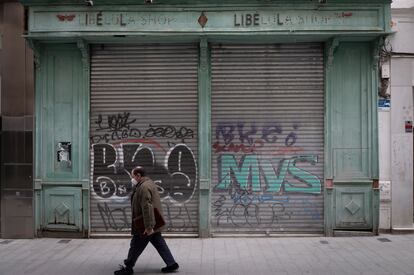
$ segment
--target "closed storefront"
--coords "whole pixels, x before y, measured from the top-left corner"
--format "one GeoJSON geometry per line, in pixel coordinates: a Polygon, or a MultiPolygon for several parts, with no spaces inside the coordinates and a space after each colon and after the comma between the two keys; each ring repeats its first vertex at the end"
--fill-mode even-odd
{"type": "Polygon", "coordinates": [[[227,45],[217,44],[212,45],[212,189],[212,224],[214,233],[323,233],[323,164],[324,95],[323,58],[322,44],[310,44],[227,45]]]}
{"type": "Polygon", "coordinates": [[[197,132],[197,80],[198,46],[193,44],[157,44],[137,45],[94,45],[91,49],[91,100],[90,133],[91,155],[91,234],[105,234],[128,233],[130,229],[130,201],[131,185],[129,172],[139,164],[145,167],[149,175],[158,185],[167,218],[168,231],[174,233],[198,233],[197,132]]]}
{"type": "Polygon", "coordinates": [[[115,3],[106,0],[81,2],[70,0],[59,6],[50,6],[48,0],[23,0],[29,11],[27,39],[35,53],[36,75],[35,226],[39,235],[50,228],[66,231],[71,230],[82,236],[117,236],[129,234],[131,221],[130,196],[132,189],[129,172],[137,165],[143,165],[158,185],[170,235],[210,237],[232,235],[332,235],[360,231],[369,234],[378,234],[379,187],[377,111],[378,65],[383,39],[390,31],[390,0],[350,1],[339,0],[334,2],[298,0],[294,4],[283,1],[199,1],[161,0],[140,2],[125,0],[115,3]],[[59,216],[59,226],[49,226],[45,218],[59,216]],[[74,226],[66,216],[77,218],[74,226]]]}

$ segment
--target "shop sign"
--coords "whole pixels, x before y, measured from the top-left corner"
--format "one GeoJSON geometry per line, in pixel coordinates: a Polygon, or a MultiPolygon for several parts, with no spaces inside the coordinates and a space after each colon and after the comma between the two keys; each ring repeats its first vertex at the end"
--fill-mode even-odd
{"type": "Polygon", "coordinates": [[[379,9],[349,10],[280,10],[276,9],[235,11],[114,11],[100,10],[90,11],[82,10],[50,11],[32,7],[29,28],[30,32],[57,32],[61,31],[72,32],[108,32],[112,31],[135,32],[145,31],[174,32],[206,32],[229,31],[313,31],[335,30],[382,30],[382,23],[379,9]]]}

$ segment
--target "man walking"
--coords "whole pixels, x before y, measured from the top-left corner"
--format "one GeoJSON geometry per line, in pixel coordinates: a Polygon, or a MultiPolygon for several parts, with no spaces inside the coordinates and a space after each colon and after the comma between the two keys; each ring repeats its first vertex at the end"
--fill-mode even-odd
{"type": "Polygon", "coordinates": [[[162,228],[159,228],[154,231],[155,222],[154,208],[156,208],[162,216],[162,208],[159,193],[155,184],[148,176],[147,178],[144,168],[140,166],[138,166],[131,171],[133,190],[131,197],[132,215],[132,226],[131,231],[132,237],[127,259],[124,260],[125,266],[121,266],[121,269],[114,272],[115,275],[128,275],[133,274],[133,268],[138,258],[146,247],[150,241],[166,264],[167,266],[161,269],[162,272],[167,273],[176,271],[179,267],[171,253],[161,233],[162,228]],[[133,222],[133,220],[143,218],[145,230],[142,234],[133,222]]]}

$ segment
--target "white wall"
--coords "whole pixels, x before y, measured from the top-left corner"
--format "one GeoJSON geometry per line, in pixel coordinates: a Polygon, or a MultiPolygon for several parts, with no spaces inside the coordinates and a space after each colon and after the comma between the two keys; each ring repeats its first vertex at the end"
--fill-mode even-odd
{"type": "Polygon", "coordinates": [[[391,5],[392,9],[409,8],[410,8],[414,7],[414,0],[393,0],[391,5]]]}
{"type": "Polygon", "coordinates": [[[414,56],[409,55],[414,53],[414,0],[400,0],[392,2],[392,17],[394,34],[389,37],[392,46],[390,87],[389,91],[391,95],[391,107],[389,111],[379,110],[379,154],[381,199],[380,208],[380,229],[390,229],[413,228],[413,133],[406,133],[404,126],[406,120],[413,120],[413,97],[414,75],[414,56]]]}
{"type": "Polygon", "coordinates": [[[390,121],[391,119],[391,114],[390,110],[379,110],[378,116],[379,144],[379,160],[380,176],[379,180],[380,186],[380,214],[379,229],[391,230],[391,127],[390,121]]]}
{"type": "Polygon", "coordinates": [[[392,21],[393,25],[392,30],[396,34],[391,35],[392,47],[392,51],[398,53],[414,53],[414,8],[409,9],[400,9],[392,10],[392,21]]]}
{"type": "Polygon", "coordinates": [[[413,121],[413,84],[414,62],[414,57],[393,57],[391,61],[391,157],[391,171],[392,193],[392,202],[391,221],[393,229],[406,228],[413,228],[413,133],[405,133],[405,121],[413,121]]]}

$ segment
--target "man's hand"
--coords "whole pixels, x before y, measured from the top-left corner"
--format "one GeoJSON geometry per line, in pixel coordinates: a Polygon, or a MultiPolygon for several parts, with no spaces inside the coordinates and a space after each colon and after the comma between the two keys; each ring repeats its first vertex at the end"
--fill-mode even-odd
{"type": "Polygon", "coordinates": [[[148,236],[152,235],[154,232],[153,228],[146,228],[143,234],[143,235],[148,236]]]}

